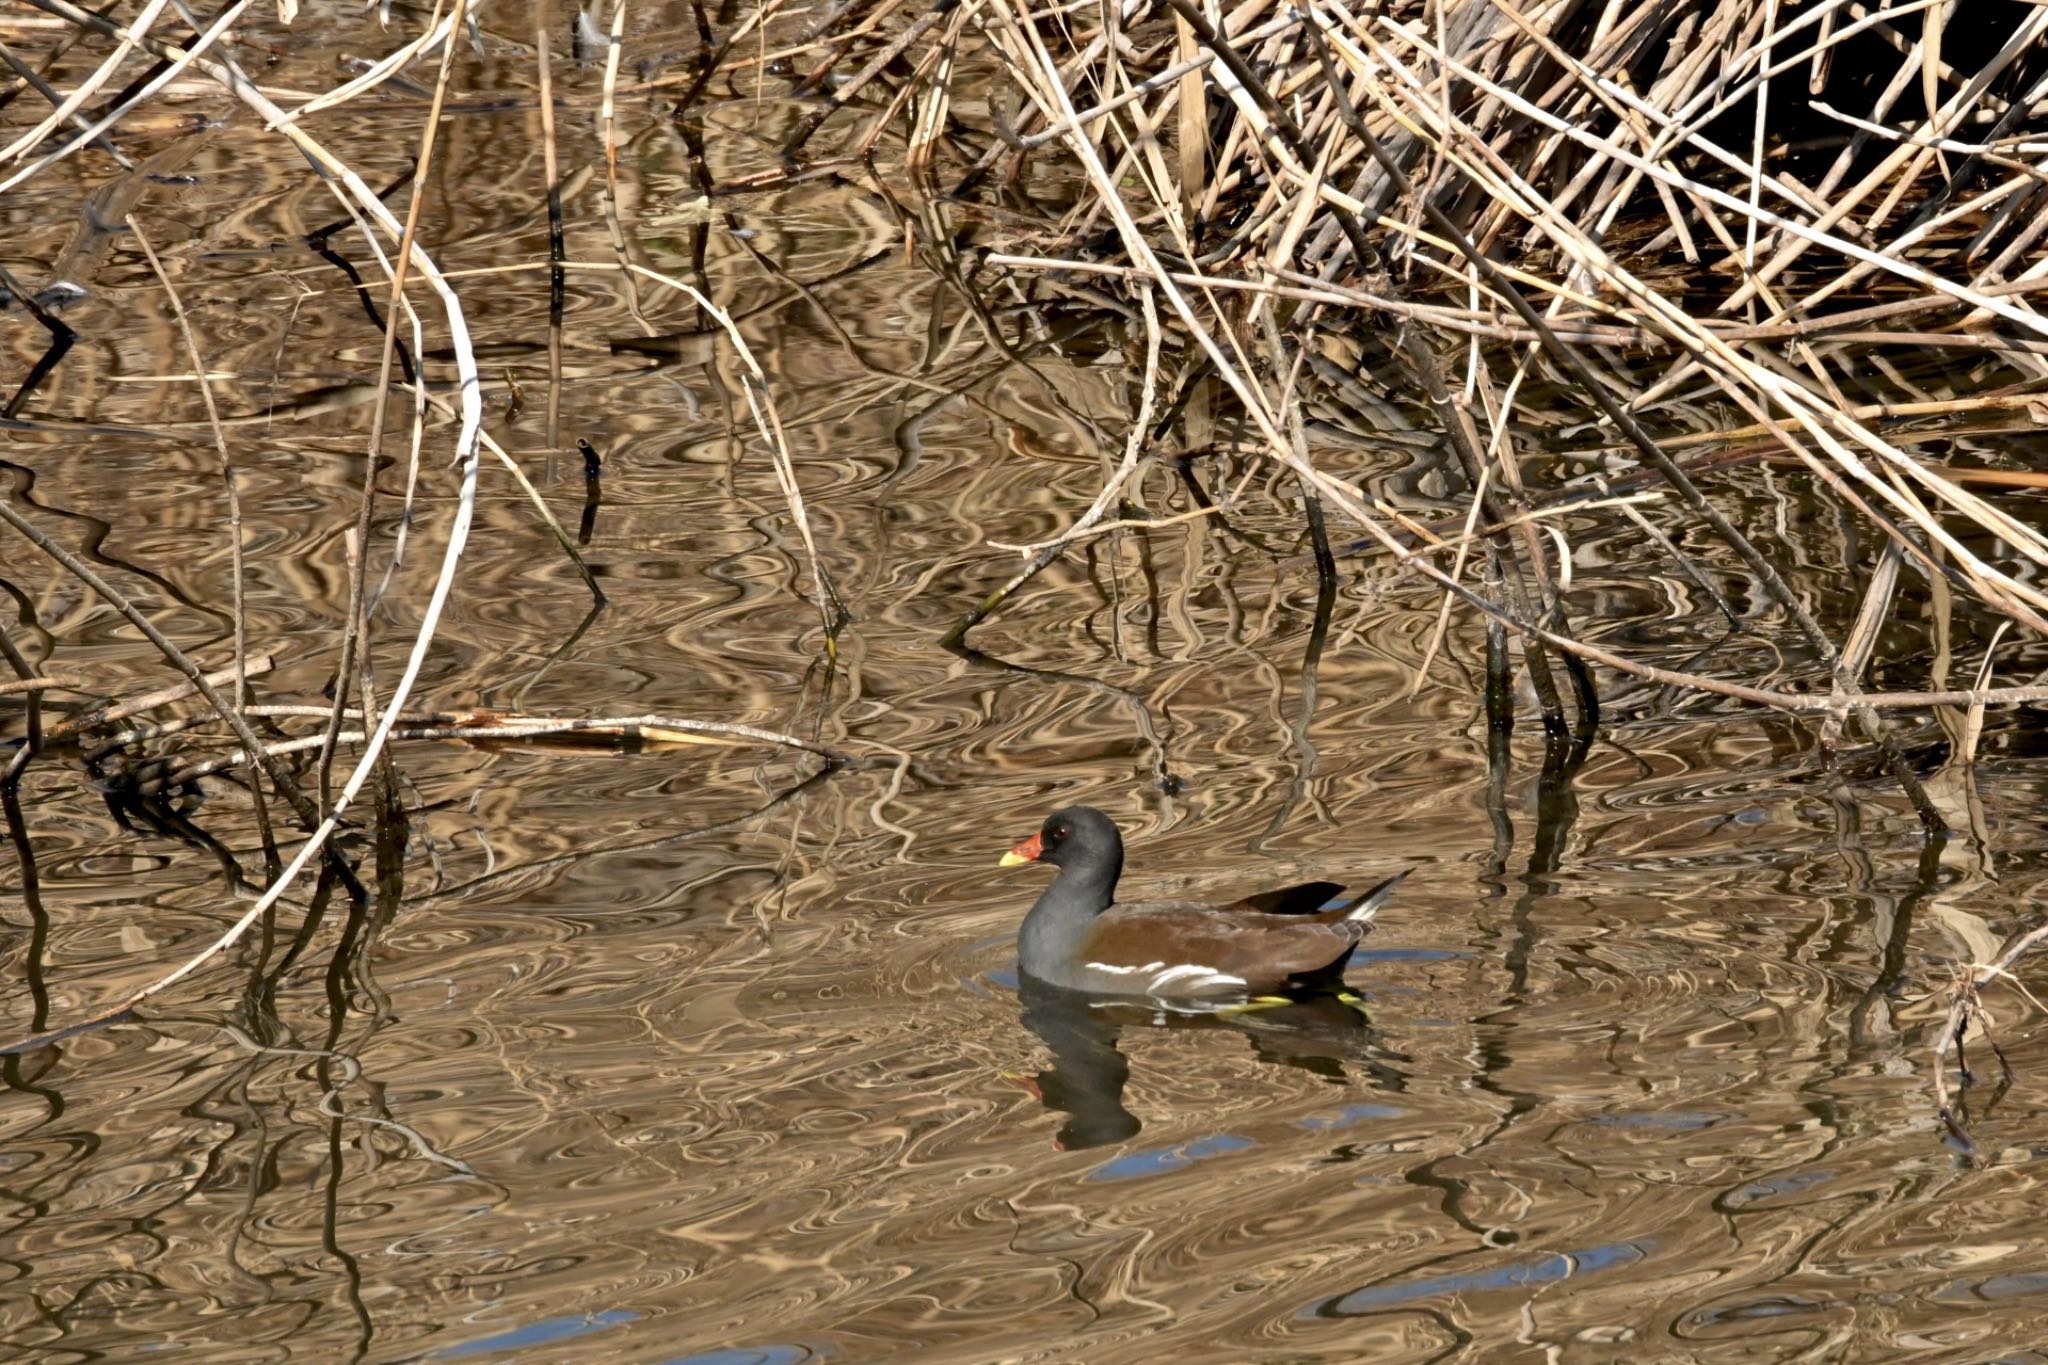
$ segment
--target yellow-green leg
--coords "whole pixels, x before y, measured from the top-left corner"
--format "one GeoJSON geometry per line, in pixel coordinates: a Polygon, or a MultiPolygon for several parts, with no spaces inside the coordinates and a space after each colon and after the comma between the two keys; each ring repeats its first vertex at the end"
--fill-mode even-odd
{"type": "Polygon", "coordinates": [[[1291,998],[1284,996],[1257,996],[1242,1002],[1221,1007],[1215,1013],[1222,1017],[1235,1017],[1286,1005],[1293,1003],[1291,998]]]}

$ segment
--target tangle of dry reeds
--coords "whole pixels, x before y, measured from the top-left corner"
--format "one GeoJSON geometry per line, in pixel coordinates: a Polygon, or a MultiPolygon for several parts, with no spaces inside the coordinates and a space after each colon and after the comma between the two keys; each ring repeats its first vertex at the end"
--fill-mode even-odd
{"type": "MultiPolygon", "coordinates": [[[[927,90],[910,150],[933,199],[1004,201],[1008,228],[975,262],[1041,296],[1124,297],[1132,319],[1166,311],[1176,331],[1169,372],[1146,375],[1175,397],[1206,378],[1226,386],[1255,446],[1389,555],[1522,642],[1546,723],[1563,731],[1594,720],[1582,665],[1862,726],[1931,825],[1941,819],[1887,741],[1877,713],[1887,708],[2013,703],[2048,698],[2035,684],[1874,693],[1863,682],[1874,632],[1891,610],[1902,566],[2031,631],[2048,631],[2048,537],[1979,490],[1983,471],[1951,468],[1921,452],[1973,415],[2029,407],[2047,370],[2048,322],[2029,302],[2048,270],[2038,213],[2048,166],[2026,134],[2048,75],[2048,11],[2013,5],[1991,42],[1941,43],[1953,7],[1826,0],[1794,9],[1759,0],[1680,6],[1622,1],[1199,4],[1192,0],[1031,7],[1018,0],[960,0],[932,39],[994,68],[986,120],[970,127],[952,90],[927,90]],[[1545,509],[1585,511],[1610,480],[1638,478],[1664,495],[1654,507],[1608,506],[1648,530],[1739,626],[1784,625],[1813,674],[1795,689],[1660,667],[1598,642],[1598,623],[1576,621],[1568,592],[1572,545],[1545,509]],[[1854,625],[1831,635],[1779,552],[1714,486],[1739,461],[1687,459],[1704,442],[1798,467],[1890,544],[1854,625]],[[1465,536],[1433,535],[1312,459],[1302,413],[1362,437],[1435,423],[1467,476],[1465,536]],[[1745,620],[1669,534],[1697,526],[1745,568],[1757,609],[1745,620]],[[1961,355],[1983,372],[1982,390],[1936,399],[1899,370],[1961,355]],[[1003,190],[1059,176],[1076,187],[1034,226],[1003,190]],[[1597,467],[1576,486],[1534,479],[1563,449],[1597,467]],[[1851,401],[1873,366],[1898,380],[1902,403],[1851,401]],[[1823,145],[1790,169],[1781,144],[1795,135],[1823,145]],[[1585,429],[1561,440],[1556,413],[1577,404],[1585,429]],[[1701,424],[1719,410],[1743,414],[1749,425],[1701,424]]],[[[1060,543],[1088,534],[1125,469],[1060,543]]],[[[1053,543],[1023,548],[1034,572],[1053,543]]]]}

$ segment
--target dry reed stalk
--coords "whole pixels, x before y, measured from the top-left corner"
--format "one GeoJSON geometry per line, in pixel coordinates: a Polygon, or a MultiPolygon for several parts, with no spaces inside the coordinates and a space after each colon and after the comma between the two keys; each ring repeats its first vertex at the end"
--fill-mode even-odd
{"type": "Polygon", "coordinates": [[[604,217],[625,290],[628,311],[648,337],[657,331],[643,315],[636,282],[631,270],[631,251],[620,215],[619,184],[617,169],[617,128],[616,95],[628,0],[614,0],[603,75],[599,123],[600,138],[605,170],[604,217]]]}
{"type": "Polygon", "coordinates": [[[691,299],[725,334],[742,366],[741,386],[751,414],[769,450],[773,469],[803,543],[817,592],[815,602],[821,617],[828,655],[835,655],[838,632],[852,618],[819,554],[767,374],[758,362],[732,316],[688,283],[644,266],[628,264],[626,270],[666,286],[691,299]]]}
{"type": "Polygon", "coordinates": [[[548,347],[548,390],[546,403],[545,438],[550,455],[560,449],[560,418],[562,393],[563,319],[565,299],[565,276],[560,264],[566,259],[563,205],[557,145],[549,29],[552,12],[551,0],[539,0],[535,9],[535,49],[549,244],[548,347]]]}
{"type": "MultiPolygon", "coordinates": [[[[129,698],[96,706],[48,727],[46,738],[64,738],[187,698],[199,690],[192,681],[188,681],[151,690],[129,698]]],[[[263,653],[222,669],[209,671],[201,676],[212,686],[266,674],[275,666],[272,656],[263,653]]],[[[261,704],[242,708],[245,714],[263,714],[261,704]]]]}
{"type": "MultiPolygon", "coordinates": [[[[495,712],[472,712],[409,717],[389,734],[393,741],[489,741],[522,742],[561,736],[593,737],[652,744],[690,744],[735,747],[767,745],[810,754],[836,765],[853,763],[853,758],[835,749],[777,731],[741,724],[654,715],[560,719],[495,712]]],[[[248,765],[248,751],[238,750],[185,764],[165,776],[144,780],[137,789],[146,795],[187,786],[211,775],[248,765]]],[[[324,734],[269,742],[259,752],[272,759],[288,754],[321,751],[327,740],[324,734]]],[[[339,737],[343,744],[359,744],[369,737],[365,730],[344,730],[339,737]]],[[[272,707],[265,714],[282,715],[285,709],[272,707]]],[[[348,708],[357,719],[364,714],[360,708],[348,708]]]]}
{"type": "Polygon", "coordinates": [[[57,690],[88,694],[97,691],[95,680],[80,675],[48,674],[29,672],[19,676],[17,681],[0,683],[0,696],[32,694],[47,690],[57,690]]]}
{"type": "MultiPolygon", "coordinates": [[[[404,294],[437,143],[440,117],[452,71],[455,44],[449,40],[442,45],[441,60],[421,138],[412,191],[389,284],[362,487],[354,526],[350,530],[349,596],[345,612],[334,686],[336,708],[317,762],[322,810],[331,809],[333,757],[342,722],[340,708],[349,694],[359,658],[368,659],[367,551],[376,499],[376,482],[392,385],[397,325],[401,312],[413,316],[404,294]]],[[[449,14],[450,33],[460,26],[468,0],[456,0],[449,14]]],[[[415,452],[422,432],[416,404],[414,434],[415,452]]],[[[422,398],[427,390],[423,381],[417,388],[422,398]]]]}
{"type": "MultiPolygon", "coordinates": [[[[180,297],[136,217],[131,213],[125,221],[165,294],[185,344],[202,397],[208,423],[221,464],[221,474],[228,504],[231,559],[234,668],[233,707],[245,715],[248,702],[246,578],[243,515],[237,472],[213,394],[204,356],[180,297]]],[[[251,783],[250,789],[260,837],[267,856],[276,862],[276,840],[261,783],[251,783]]]]}

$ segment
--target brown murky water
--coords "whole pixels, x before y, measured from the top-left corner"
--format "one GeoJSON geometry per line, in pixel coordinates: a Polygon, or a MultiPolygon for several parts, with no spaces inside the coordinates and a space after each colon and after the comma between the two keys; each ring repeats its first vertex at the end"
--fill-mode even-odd
{"type": "MultiPolygon", "coordinates": [[[[1809,727],[1608,682],[1611,727],[1577,764],[1519,735],[1505,782],[1491,783],[1469,629],[1410,700],[1435,603],[1381,560],[1348,559],[1319,669],[1306,678],[1317,586],[1284,508],[1101,539],[1044,576],[960,658],[937,641],[1016,561],[985,543],[1048,535],[1093,496],[1104,455],[1075,411],[1120,431],[1132,398],[1115,339],[1002,367],[865,191],[828,182],[731,204],[754,249],[818,288],[808,302],[717,228],[706,269],[770,370],[826,559],[855,615],[830,681],[807,575],[765,452],[744,428],[722,349],[648,357],[615,276],[572,275],[563,425],[607,460],[588,553],[614,602],[559,659],[589,600],[508,479],[487,466],[477,536],[421,691],[431,704],[749,720],[916,762],[814,775],[813,762],[699,747],[632,753],[405,745],[410,852],[363,914],[293,900],[255,942],[126,1021],[0,1066],[0,1339],[10,1360],[657,1360],[729,1365],[806,1361],[2035,1360],[2048,1338],[2048,1255],[2041,1214],[2048,1061],[2024,999],[1993,991],[2017,1084],[1976,1098],[1974,1159],[1943,1145],[1926,1073],[1944,966],[2029,923],[2048,859],[2033,719],[1995,716],[1975,784],[1983,833],[1930,848],[1874,767],[1827,771],[1809,727]],[[1018,999],[1011,936],[1040,882],[993,863],[1054,804],[1099,803],[1126,825],[1136,889],[1197,892],[1418,867],[1351,972],[1366,1012],[1304,1007],[1204,1026],[1072,1017],[1018,999]]],[[[337,209],[273,143],[227,133],[137,209],[181,283],[227,409],[251,519],[251,637],[279,656],[266,696],[314,699],[331,666],[366,415],[344,399],[264,411],[374,374],[377,340],[339,274],[300,244],[337,209]]],[[[161,627],[211,661],[223,659],[228,555],[217,463],[148,266],[117,244],[68,318],[83,338],[6,443],[8,497],[141,595],[161,627]]],[[[179,807],[190,826],[123,827],[71,755],[35,765],[24,788],[28,843],[1,866],[6,1034],[81,1017],[211,940],[246,904],[199,833],[261,868],[244,792],[217,780],[179,807]]],[[[425,238],[451,271],[545,259],[529,101],[451,117],[425,238]]],[[[529,272],[464,282],[499,432],[573,528],[584,493],[576,454],[544,449],[546,277],[529,272]]],[[[162,673],[134,633],[17,541],[4,542],[11,628],[49,668],[103,671],[126,691],[162,673]]],[[[1676,574],[1641,581],[1639,536],[1592,519],[1576,530],[1576,603],[1676,662],[1715,637],[1712,612],[1676,574]]],[[[647,98],[630,104],[623,209],[642,260],[686,272],[694,190],[678,143],[647,98]]],[[[1757,468],[1727,478],[1810,564],[1817,608],[1838,620],[1870,553],[1797,483],[1757,468]]],[[[451,510],[436,428],[411,553],[380,625],[379,676],[394,677],[451,510]]],[[[57,257],[80,198],[111,173],[85,163],[6,204],[15,273],[57,257]]],[[[377,182],[403,169],[420,110],[402,97],[319,125],[377,182]]],[[[1318,452],[1395,504],[1428,515],[1435,458],[1413,444],[1318,452]]],[[[733,100],[708,118],[714,160],[757,167],[795,107],[733,100]]],[[[593,70],[568,67],[565,160],[591,162],[593,70]]],[[[465,87],[524,94],[529,65],[496,36],[465,87]]],[[[1885,644],[1903,677],[1924,678],[1931,616],[1909,608],[1885,644]]],[[[1723,642],[1710,664],[1757,678],[1783,668],[1769,635],[1723,642]]],[[[593,184],[572,198],[571,256],[610,260],[593,184]]],[[[643,287],[653,331],[695,329],[687,304],[643,287]]],[[[41,333],[6,315],[11,371],[33,362],[41,333]]],[[[1930,722],[1901,735],[1928,770],[1943,752],[1930,722]]],[[[1159,470],[1145,486],[1155,514],[1186,507],[1159,470]]],[[[1983,638],[1957,622],[1953,649],[1973,669],[1983,638]]],[[[1935,787],[1960,814],[1968,782],[1946,769],[1935,787]]],[[[336,58],[300,33],[307,73],[336,58]]]]}

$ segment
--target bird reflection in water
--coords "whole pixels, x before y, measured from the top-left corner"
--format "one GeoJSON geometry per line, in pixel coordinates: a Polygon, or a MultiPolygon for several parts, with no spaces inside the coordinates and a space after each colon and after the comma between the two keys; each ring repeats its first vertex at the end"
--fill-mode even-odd
{"type": "Polygon", "coordinates": [[[1261,1061],[1302,1069],[1334,1082],[1348,1081],[1354,1068],[1382,1090],[1401,1091],[1406,1079],[1385,1060],[1387,1055],[1361,1006],[1325,992],[1246,1010],[1178,1013],[1135,1002],[1106,999],[1063,989],[1024,975],[1018,982],[1023,1022],[1051,1051],[1051,1065],[1022,1082],[1045,1108],[1067,1116],[1054,1141],[1059,1150],[1080,1150],[1122,1142],[1138,1134],[1143,1124],[1122,1102],[1131,1067],[1117,1044],[1125,1030],[1140,1028],[1225,1029],[1243,1034],[1261,1061]]]}

